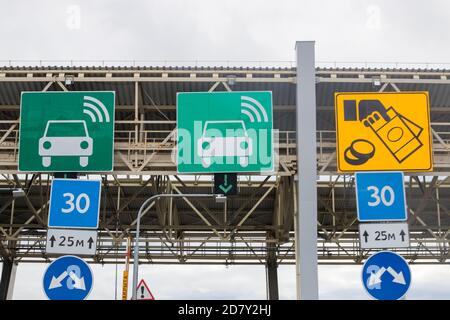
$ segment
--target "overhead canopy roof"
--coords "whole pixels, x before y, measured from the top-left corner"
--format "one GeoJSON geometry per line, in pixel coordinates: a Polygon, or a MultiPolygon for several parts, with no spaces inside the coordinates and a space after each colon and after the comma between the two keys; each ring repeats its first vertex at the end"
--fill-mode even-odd
{"type": "MultiPolygon", "coordinates": [[[[3,119],[17,119],[19,115],[17,107],[20,103],[20,92],[25,91],[41,91],[49,82],[39,80],[49,73],[55,76],[61,74],[65,76],[83,74],[84,78],[75,78],[74,83],[66,86],[70,91],[112,90],[116,92],[117,120],[124,120],[134,109],[134,86],[133,77],[136,73],[140,76],[135,81],[156,77],[157,81],[141,81],[141,102],[146,107],[145,120],[175,120],[176,92],[185,92],[208,91],[215,82],[213,74],[220,71],[220,76],[231,80],[229,84],[232,91],[250,91],[269,90],[273,92],[274,106],[274,127],[282,131],[295,130],[295,116],[294,118],[296,96],[295,81],[295,68],[247,68],[199,67],[195,68],[179,67],[66,67],[51,66],[53,67],[0,67],[0,76],[2,72],[6,77],[22,77],[21,81],[8,81],[3,77],[0,89],[0,108],[3,119]],[[105,80],[86,82],[91,77],[103,78],[105,80]],[[282,81],[264,81],[278,76],[282,81]],[[168,78],[160,77],[161,73],[168,73],[168,78]],[[191,81],[186,81],[186,77],[191,77],[191,81]],[[232,79],[237,79],[234,85],[232,79]],[[245,82],[238,80],[244,78],[245,82]],[[27,74],[33,76],[27,78],[27,74]],[[179,77],[180,81],[175,80],[179,77]]],[[[431,121],[436,122],[449,122],[450,94],[450,81],[446,80],[450,70],[423,69],[317,68],[317,90],[316,94],[318,115],[317,130],[334,130],[334,114],[333,109],[335,92],[366,92],[379,91],[381,87],[375,80],[385,77],[386,82],[391,80],[402,91],[428,91],[430,95],[431,108],[431,121]]],[[[221,91],[227,90],[223,85],[219,85],[214,90],[221,91]]],[[[55,84],[47,90],[62,90],[55,84]]],[[[387,86],[385,91],[394,91],[393,87],[387,86]]]]}
{"type": "MultiPolygon", "coordinates": [[[[170,120],[165,123],[144,124],[154,130],[166,130],[174,127],[176,98],[176,92],[207,91],[220,81],[215,90],[224,91],[227,85],[234,91],[269,90],[273,92],[275,127],[281,131],[295,130],[296,68],[231,68],[189,67],[55,67],[0,67],[0,120],[17,120],[19,116],[20,94],[24,91],[40,91],[53,81],[48,90],[62,90],[57,82],[72,77],[73,83],[65,86],[71,91],[112,90],[116,92],[116,120],[135,120],[135,83],[139,82],[140,107],[146,120],[170,120]]],[[[383,88],[386,92],[398,89],[402,91],[429,91],[431,103],[431,117],[433,122],[450,123],[450,70],[421,69],[316,68],[317,129],[334,131],[334,92],[376,92],[383,88]]],[[[352,258],[360,254],[356,234],[357,224],[351,224],[356,215],[354,187],[351,180],[339,181],[333,191],[333,183],[319,182],[318,222],[333,236],[342,231],[342,239],[350,239],[346,247],[352,258]],[[334,215],[329,212],[331,206],[335,206],[334,215]]],[[[292,222],[279,222],[274,220],[283,218],[276,215],[276,201],[280,191],[279,187],[270,189],[274,184],[273,180],[261,189],[258,183],[249,184],[243,178],[239,197],[230,200],[228,209],[231,214],[236,213],[235,222],[245,218],[244,231],[260,230],[265,238],[265,232],[285,226],[291,230],[292,222]],[[259,201],[257,208],[247,217],[247,211],[259,201]],[[243,206],[245,210],[238,211],[243,206]]],[[[110,179],[110,186],[103,189],[105,193],[101,223],[112,230],[116,227],[129,227],[136,217],[136,212],[144,199],[154,192],[145,186],[141,177],[135,181],[130,178],[121,180],[121,188],[110,179]],[[115,219],[118,205],[124,206],[116,226],[115,219]]],[[[425,226],[418,220],[411,221],[411,229],[420,229],[429,241],[428,226],[433,229],[450,227],[450,215],[444,214],[437,219],[435,202],[424,194],[416,182],[407,194],[409,206],[416,208],[426,201],[420,217],[425,226]]],[[[208,227],[187,202],[177,199],[177,209],[180,214],[180,230],[188,226],[204,229],[208,227]]],[[[42,207],[48,195],[46,181],[33,176],[34,181],[29,179],[31,204],[36,208],[42,207]]],[[[32,215],[24,198],[15,201],[14,228],[27,222],[32,215]]],[[[182,183],[176,184],[183,192],[190,193],[210,192],[211,185],[209,180],[208,184],[182,183]]],[[[160,218],[154,208],[143,218],[144,228],[161,229],[160,218]]],[[[212,216],[221,221],[223,207],[212,200],[204,201],[212,216]]],[[[442,206],[450,207],[450,195],[447,183],[441,187],[439,197],[442,206]]],[[[34,229],[24,230],[22,234],[45,236],[42,227],[33,223],[34,229]]],[[[0,224],[6,229],[10,228],[11,215],[1,214],[0,224]]],[[[332,241],[327,239],[324,251],[337,245],[332,241]]],[[[6,130],[12,124],[0,121],[0,130],[6,130]]],[[[439,127],[439,131],[450,131],[450,125],[439,127]]],[[[416,248],[423,246],[421,235],[416,238],[419,243],[416,248]]],[[[22,240],[22,253],[29,249],[22,240]]],[[[115,130],[120,129],[127,124],[118,123],[115,130]]],[[[320,228],[319,236],[323,238],[327,235],[320,228]]],[[[332,255],[323,253],[322,258],[329,259],[332,255]]],[[[9,197],[2,195],[0,201],[5,202],[9,197]]],[[[293,178],[293,174],[282,178],[286,180],[293,178]]],[[[105,243],[105,252],[111,249],[105,243]]],[[[36,254],[41,258],[40,248],[36,254]]],[[[4,213],[12,212],[9,207],[4,213]]],[[[121,248],[121,256],[126,248],[121,248]]]]}

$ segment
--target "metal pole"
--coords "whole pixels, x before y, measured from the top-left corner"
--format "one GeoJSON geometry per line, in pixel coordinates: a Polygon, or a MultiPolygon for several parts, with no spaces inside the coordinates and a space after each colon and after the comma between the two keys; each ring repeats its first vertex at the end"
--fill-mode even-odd
{"type": "Polygon", "coordinates": [[[145,207],[153,201],[159,198],[193,197],[215,197],[215,194],[158,194],[160,195],[155,195],[147,199],[141,206],[138,212],[136,228],[136,234],[134,247],[133,258],[133,273],[132,296],[132,300],[136,300],[137,287],[138,283],[138,271],[139,247],[140,225],[141,216],[145,207]]]}
{"type": "Polygon", "coordinates": [[[1,275],[0,288],[0,300],[11,300],[12,298],[14,286],[16,269],[17,268],[17,264],[9,259],[5,259],[3,262],[3,266],[1,275]]]}
{"type": "Polygon", "coordinates": [[[308,300],[318,300],[318,294],[317,224],[317,192],[316,181],[317,177],[316,148],[316,132],[315,57],[314,41],[297,41],[296,46],[297,70],[296,98],[297,126],[297,189],[298,197],[297,216],[295,229],[296,251],[296,275],[297,299],[308,300]]]}
{"type": "Polygon", "coordinates": [[[267,251],[266,271],[267,275],[266,280],[267,281],[266,285],[268,289],[268,300],[279,300],[278,278],[277,273],[277,267],[276,244],[274,243],[267,243],[267,251]]]}

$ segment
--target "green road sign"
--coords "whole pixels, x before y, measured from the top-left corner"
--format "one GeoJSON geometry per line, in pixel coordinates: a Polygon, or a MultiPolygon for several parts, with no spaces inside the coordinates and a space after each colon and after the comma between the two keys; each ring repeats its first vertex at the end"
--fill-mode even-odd
{"type": "Polygon", "coordinates": [[[274,156],[272,102],[272,92],[266,91],[258,91],[256,92],[212,92],[178,93],[177,98],[177,170],[181,173],[241,172],[272,172],[274,168],[274,156]]]}
{"type": "Polygon", "coordinates": [[[19,156],[19,171],[28,172],[73,172],[96,171],[113,171],[114,115],[115,93],[111,91],[97,92],[23,92],[21,98],[20,127],[19,156]]]}

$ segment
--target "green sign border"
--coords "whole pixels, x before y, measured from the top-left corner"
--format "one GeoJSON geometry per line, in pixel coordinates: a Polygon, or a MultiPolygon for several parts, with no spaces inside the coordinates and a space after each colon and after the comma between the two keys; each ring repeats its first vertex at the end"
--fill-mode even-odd
{"type": "Polygon", "coordinates": [[[242,175],[253,173],[270,174],[274,174],[279,171],[275,171],[275,162],[278,163],[277,158],[275,155],[275,148],[274,131],[273,124],[274,120],[273,101],[273,91],[267,90],[255,90],[253,91],[213,91],[211,92],[207,91],[185,92],[176,92],[176,127],[177,131],[176,138],[177,145],[176,146],[176,169],[178,174],[182,174],[186,175],[193,174],[197,174],[212,175],[216,173],[236,173],[242,175]],[[187,172],[183,171],[179,171],[178,166],[178,118],[178,94],[197,94],[201,93],[204,94],[213,93],[217,94],[238,93],[247,93],[251,92],[265,92],[270,93],[271,99],[271,111],[272,119],[271,123],[272,141],[272,157],[271,166],[268,170],[250,171],[223,170],[217,171],[191,171],[187,172]]]}
{"type": "Polygon", "coordinates": [[[113,140],[113,146],[111,154],[112,160],[111,165],[112,163],[111,169],[107,170],[97,171],[99,170],[86,170],[78,171],[56,170],[41,170],[37,171],[29,170],[20,170],[20,154],[22,139],[21,140],[22,132],[22,128],[21,124],[22,120],[22,98],[23,94],[36,93],[62,93],[67,92],[65,91],[21,91],[20,103],[19,130],[19,138],[18,159],[17,170],[21,173],[38,173],[43,172],[47,173],[56,172],[77,172],[81,173],[85,172],[96,173],[110,172],[114,171],[114,147],[115,141],[114,143],[115,133],[115,122],[116,92],[112,90],[94,90],[96,91],[66,91],[70,93],[95,92],[96,93],[100,92],[104,93],[107,92],[111,92],[114,97],[114,102],[112,118],[113,128],[112,136],[113,140]]]}

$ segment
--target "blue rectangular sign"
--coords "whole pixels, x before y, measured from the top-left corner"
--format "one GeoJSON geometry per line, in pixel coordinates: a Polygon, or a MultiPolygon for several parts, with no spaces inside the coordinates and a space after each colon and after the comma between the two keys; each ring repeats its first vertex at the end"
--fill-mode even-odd
{"type": "Polygon", "coordinates": [[[101,181],[97,180],[93,181],[70,179],[54,179],[52,182],[49,211],[48,227],[70,228],[87,229],[97,229],[99,221],[100,197],[101,181]]]}
{"type": "Polygon", "coordinates": [[[405,221],[407,217],[404,184],[404,177],[403,172],[357,172],[355,175],[355,182],[357,206],[358,220],[363,222],[368,221],[405,221]]]}

